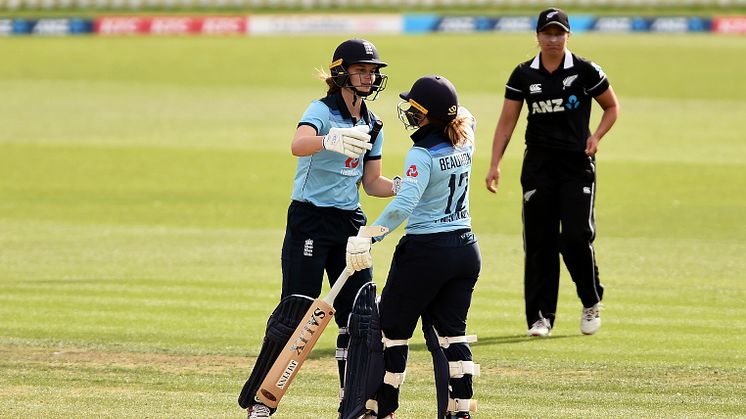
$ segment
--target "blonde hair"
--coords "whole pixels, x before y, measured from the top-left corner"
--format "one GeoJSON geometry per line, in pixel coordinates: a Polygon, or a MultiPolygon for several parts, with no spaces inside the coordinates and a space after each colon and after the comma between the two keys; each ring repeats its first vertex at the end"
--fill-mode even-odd
{"type": "Polygon", "coordinates": [[[469,115],[458,115],[450,122],[445,126],[445,132],[453,146],[461,146],[468,142],[473,142],[473,130],[471,124],[472,117],[469,115]]]}
{"type": "Polygon", "coordinates": [[[318,79],[324,81],[327,86],[327,95],[337,92],[341,89],[336,83],[333,77],[323,69],[317,69],[316,70],[318,79]]]}

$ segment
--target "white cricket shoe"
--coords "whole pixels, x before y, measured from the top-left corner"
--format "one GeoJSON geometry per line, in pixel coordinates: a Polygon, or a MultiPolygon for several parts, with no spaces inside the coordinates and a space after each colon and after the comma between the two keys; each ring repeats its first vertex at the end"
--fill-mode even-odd
{"type": "Polygon", "coordinates": [[[599,330],[601,326],[601,322],[600,311],[602,307],[601,303],[597,303],[591,307],[583,309],[580,321],[580,328],[581,332],[585,335],[593,335],[599,330]]]}
{"type": "Polygon", "coordinates": [[[545,337],[550,336],[551,332],[551,327],[550,323],[548,319],[542,317],[540,319],[533,323],[527,334],[530,337],[545,337]]]}
{"type": "Polygon", "coordinates": [[[257,403],[248,409],[248,419],[253,419],[270,418],[271,412],[269,407],[263,404],[257,403]]]}

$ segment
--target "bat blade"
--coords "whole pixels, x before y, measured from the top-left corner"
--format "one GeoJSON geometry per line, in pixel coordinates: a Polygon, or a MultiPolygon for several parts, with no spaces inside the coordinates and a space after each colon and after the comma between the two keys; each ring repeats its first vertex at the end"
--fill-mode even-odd
{"type": "Polygon", "coordinates": [[[265,378],[257,392],[257,397],[260,402],[272,408],[276,408],[325,328],[330,322],[335,312],[334,308],[320,299],[316,299],[309,309],[280,354],[265,378]]]}

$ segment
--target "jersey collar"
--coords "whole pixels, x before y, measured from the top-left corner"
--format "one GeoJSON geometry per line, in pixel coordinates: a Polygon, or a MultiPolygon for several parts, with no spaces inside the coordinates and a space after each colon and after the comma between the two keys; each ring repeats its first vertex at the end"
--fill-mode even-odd
{"type": "MultiPolygon", "coordinates": [[[[327,97],[331,99],[327,104],[339,111],[341,116],[345,119],[352,120],[352,117],[349,111],[342,95],[341,90],[331,93],[331,95],[327,97]]],[[[364,121],[370,126],[370,119],[369,114],[367,108],[366,102],[360,98],[357,99],[361,101],[361,115],[364,121]]]]}
{"type": "Polygon", "coordinates": [[[441,125],[431,123],[417,129],[410,137],[414,143],[416,145],[428,148],[436,144],[444,141],[442,135],[444,127],[441,125]]]}
{"type": "MultiPolygon", "coordinates": [[[[563,69],[573,68],[574,64],[573,55],[570,51],[566,49],[564,58],[563,69]]],[[[530,68],[537,70],[541,68],[541,62],[540,57],[541,53],[538,53],[531,63],[530,68]]]]}

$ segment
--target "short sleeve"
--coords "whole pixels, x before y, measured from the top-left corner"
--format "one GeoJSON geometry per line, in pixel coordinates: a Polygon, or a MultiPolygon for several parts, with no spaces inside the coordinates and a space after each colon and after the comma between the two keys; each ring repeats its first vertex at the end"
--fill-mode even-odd
{"type": "Polygon", "coordinates": [[[297,126],[306,125],[316,128],[317,135],[326,135],[331,127],[329,121],[329,109],[326,104],[318,100],[311,103],[307,108],[297,126]]]}
{"type": "Polygon", "coordinates": [[[589,62],[585,70],[585,81],[586,91],[590,96],[595,97],[600,95],[608,89],[610,84],[604,72],[600,66],[593,62],[589,62]]]}
{"type": "Polygon", "coordinates": [[[524,94],[520,87],[522,86],[520,72],[520,68],[518,65],[513,71],[505,87],[505,98],[518,101],[524,101],[524,94]]]}

